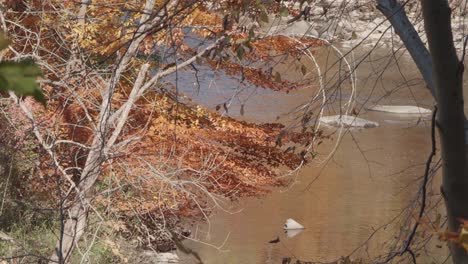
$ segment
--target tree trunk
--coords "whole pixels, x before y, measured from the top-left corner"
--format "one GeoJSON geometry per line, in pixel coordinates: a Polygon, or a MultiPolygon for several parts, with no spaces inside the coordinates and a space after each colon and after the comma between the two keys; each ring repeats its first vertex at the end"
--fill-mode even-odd
{"type": "MultiPolygon", "coordinates": [[[[451,10],[447,0],[421,0],[425,26],[433,68],[438,108],[437,124],[441,143],[443,181],[441,191],[444,196],[446,205],[449,231],[458,232],[460,227],[459,219],[468,219],[468,188],[467,159],[465,151],[464,116],[463,89],[463,65],[459,62],[454,45],[451,27],[451,10]]],[[[454,263],[468,263],[468,253],[458,244],[451,242],[450,247],[454,263]]]]}
{"type": "Polygon", "coordinates": [[[63,225],[63,231],[60,235],[60,238],[52,255],[50,263],[67,263],[71,255],[76,244],[80,239],[83,234],[86,227],[88,213],[91,206],[89,203],[93,195],[93,186],[99,175],[102,163],[102,145],[97,138],[93,143],[93,148],[88,155],[87,160],[80,178],[79,192],[73,202],[71,207],[68,212],[68,218],[63,225]]]}
{"type": "MultiPolygon", "coordinates": [[[[134,85],[131,93],[135,97],[129,98],[122,116],[115,120],[118,125],[109,140],[109,129],[112,123],[109,117],[111,113],[110,108],[110,102],[114,92],[115,88],[121,77],[121,73],[126,69],[128,63],[136,53],[139,45],[148,34],[147,29],[154,25],[152,24],[161,23],[160,18],[155,18],[150,23],[152,11],[156,2],[155,0],[146,0],[144,8],[144,13],[141,18],[139,27],[132,42],[120,61],[115,70],[111,80],[107,85],[103,95],[98,123],[99,131],[95,131],[93,143],[77,185],[78,191],[70,209],[68,212],[68,218],[63,225],[62,231],[59,240],[51,257],[51,263],[67,263],[71,255],[76,244],[80,239],[83,234],[86,227],[88,213],[91,207],[90,202],[94,193],[93,187],[100,173],[102,164],[105,157],[105,152],[110,149],[117,139],[128,117],[128,113],[136,100],[138,99],[137,95],[144,81],[149,65],[145,64],[142,68],[134,85]]],[[[79,23],[85,23],[86,8],[92,0],[85,0],[82,3],[78,18],[79,23]]],[[[167,4],[162,12],[166,12],[170,8],[178,5],[179,1],[174,0],[167,4]]]]}
{"type": "Polygon", "coordinates": [[[69,219],[66,220],[64,224],[63,233],[56,247],[49,263],[49,264],[56,263],[64,263],[68,262],[72,254],[75,245],[83,234],[86,226],[87,221],[88,207],[79,202],[73,204],[72,208],[69,211],[69,219]]]}
{"type": "MultiPolygon", "coordinates": [[[[429,48],[429,53],[414,28],[408,19],[401,5],[395,0],[378,0],[378,9],[387,17],[405,45],[417,65],[438,105],[437,126],[439,130],[443,163],[443,180],[441,191],[445,199],[448,219],[448,225],[449,231],[458,232],[460,227],[459,218],[468,219],[468,171],[467,167],[468,159],[465,147],[467,142],[464,125],[466,121],[463,104],[463,65],[459,63],[453,41],[451,26],[451,11],[447,0],[421,0],[425,25],[429,48]]],[[[465,250],[459,245],[452,242],[450,248],[454,263],[468,263],[468,256],[465,250]]]]}
{"type": "Polygon", "coordinates": [[[77,19],[78,23],[83,24],[85,24],[86,20],[86,14],[88,7],[91,3],[91,0],[83,0],[81,4],[79,12],[77,16],[77,19]]]}
{"type": "Polygon", "coordinates": [[[426,47],[412,24],[407,17],[404,7],[400,3],[395,0],[377,0],[377,8],[388,20],[392,25],[396,33],[401,39],[424,79],[433,97],[436,99],[435,86],[432,69],[432,63],[430,55],[426,47]]]}

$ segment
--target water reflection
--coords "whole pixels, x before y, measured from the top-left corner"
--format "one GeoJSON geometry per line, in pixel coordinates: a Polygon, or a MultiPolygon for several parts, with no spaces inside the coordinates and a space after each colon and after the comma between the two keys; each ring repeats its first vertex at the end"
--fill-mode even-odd
{"type": "Polygon", "coordinates": [[[305,230],[302,229],[292,229],[288,230],[285,230],[286,236],[289,238],[291,238],[299,234],[305,230]]]}
{"type": "MultiPolygon", "coordinates": [[[[186,244],[198,252],[206,263],[234,263],[238,264],[265,263],[281,263],[284,257],[290,256],[296,259],[320,261],[332,260],[349,254],[361,246],[375,230],[382,227],[396,217],[409,203],[418,187],[417,180],[423,171],[422,166],[430,149],[430,130],[427,122],[416,117],[362,111],[359,116],[380,123],[380,127],[366,130],[353,130],[344,136],[333,158],[324,163],[320,163],[336,145],[333,140],[324,143],[321,147],[315,163],[301,171],[296,184],[286,192],[275,191],[265,197],[245,199],[236,204],[236,208],[243,208],[242,212],[232,215],[216,211],[210,220],[210,237],[203,240],[208,243],[218,244],[224,241],[226,235],[230,233],[225,252],[201,244],[188,241],[186,244]],[[292,217],[307,228],[301,232],[283,232],[284,220],[292,217]],[[267,243],[278,236],[279,243],[267,243]]],[[[376,70],[372,63],[363,63],[360,67],[360,75],[367,79],[361,80],[357,98],[390,105],[417,105],[431,108],[433,101],[429,93],[421,83],[402,88],[401,71],[405,73],[408,80],[418,78],[418,72],[409,58],[402,57],[398,68],[388,68],[384,81],[376,82],[381,77],[372,75],[376,70]],[[390,87],[401,87],[389,94],[390,87]]],[[[251,96],[245,109],[250,109],[243,118],[260,122],[271,122],[274,117],[291,109],[304,101],[309,91],[296,91],[286,95],[259,89],[259,97],[251,96]]],[[[402,226],[397,223],[382,228],[369,244],[355,255],[370,258],[382,251],[382,244],[393,237],[402,226]]],[[[227,94],[224,90],[208,90],[201,87],[200,97],[195,96],[195,101],[210,105],[219,103],[218,99],[227,94]]],[[[239,111],[233,111],[229,113],[240,118],[239,111]]],[[[193,228],[208,229],[205,224],[193,228]]],[[[192,263],[187,258],[185,263],[192,263]]],[[[442,248],[440,256],[444,256],[442,248]]]]}

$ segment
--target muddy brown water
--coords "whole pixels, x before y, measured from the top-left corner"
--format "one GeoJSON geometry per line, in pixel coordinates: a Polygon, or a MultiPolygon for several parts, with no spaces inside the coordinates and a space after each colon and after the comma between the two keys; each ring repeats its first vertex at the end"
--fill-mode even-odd
{"type": "MultiPolygon", "coordinates": [[[[243,199],[227,208],[232,213],[217,209],[209,218],[209,223],[204,222],[191,226],[193,238],[199,239],[199,242],[187,240],[183,243],[199,254],[204,263],[281,263],[283,256],[312,261],[330,261],[349,254],[364,243],[374,231],[398,215],[415,196],[415,192],[419,187],[418,177],[422,176],[425,162],[430,151],[430,123],[418,117],[375,112],[362,110],[360,117],[378,122],[381,126],[371,129],[351,130],[342,139],[332,158],[324,160],[336,144],[336,138],[320,146],[317,159],[299,172],[293,185],[288,188],[275,189],[266,196],[243,199]],[[305,230],[292,237],[284,233],[283,226],[287,218],[292,218],[305,226],[305,230]],[[267,242],[278,237],[280,241],[274,244],[267,242]]],[[[358,101],[397,105],[415,105],[432,108],[433,100],[421,82],[420,76],[408,55],[400,56],[397,63],[388,57],[389,50],[377,50],[372,57],[366,58],[358,68],[358,101]],[[382,66],[391,61],[384,75],[379,75],[382,66]],[[412,85],[403,85],[407,81],[412,85]]],[[[277,116],[286,113],[309,98],[313,93],[305,89],[291,92],[287,94],[260,89],[247,89],[239,94],[239,99],[233,100],[228,115],[254,122],[274,122],[277,116]],[[240,104],[245,104],[245,114],[240,115],[240,104]]],[[[207,73],[199,76],[200,88],[193,83],[193,75],[179,74],[180,90],[189,95],[196,102],[212,108],[230,98],[239,86],[237,79],[220,74],[207,73]]],[[[382,229],[367,243],[367,247],[357,251],[354,255],[368,260],[384,252],[384,244],[398,234],[399,224],[394,224],[382,229]]],[[[437,249],[432,253],[440,258],[422,258],[424,263],[437,263],[447,255],[444,249],[437,249]]],[[[318,62],[322,66],[333,62],[326,50],[319,50],[317,54],[318,62]]],[[[197,263],[192,257],[179,252],[183,263],[197,263]]],[[[358,59],[364,54],[357,51],[355,55],[358,59]]],[[[285,67],[283,74],[294,71],[285,67]]]]}

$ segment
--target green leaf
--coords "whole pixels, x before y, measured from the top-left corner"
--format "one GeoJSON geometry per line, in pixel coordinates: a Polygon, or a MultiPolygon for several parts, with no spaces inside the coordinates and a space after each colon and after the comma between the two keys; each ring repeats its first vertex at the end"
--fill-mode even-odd
{"type": "Polygon", "coordinates": [[[8,47],[9,43],[9,41],[5,38],[3,33],[0,33],[0,50],[6,49],[8,47]]]}
{"type": "Polygon", "coordinates": [[[253,39],[255,37],[255,33],[253,28],[252,27],[249,31],[249,39],[253,39]]]}
{"type": "Polygon", "coordinates": [[[239,46],[239,47],[236,52],[237,52],[237,55],[240,60],[244,59],[243,58],[243,56],[245,52],[244,48],[241,46],[239,46]]]}
{"type": "Polygon", "coordinates": [[[246,42],[247,40],[248,42],[248,38],[242,38],[235,40],[235,42],[233,43],[237,44],[241,44],[246,42]]]}
{"type": "Polygon", "coordinates": [[[244,45],[250,50],[248,51],[253,51],[253,46],[252,46],[250,41],[249,40],[244,43],[244,45]]]}
{"type": "Polygon", "coordinates": [[[237,24],[238,23],[240,18],[240,10],[236,9],[235,10],[231,12],[232,18],[233,16],[234,22],[235,20],[237,24]]]}
{"type": "Polygon", "coordinates": [[[278,82],[282,82],[281,76],[279,72],[276,72],[275,75],[275,81],[278,82]]]}
{"type": "Polygon", "coordinates": [[[289,15],[289,11],[285,6],[281,6],[279,10],[280,15],[283,17],[287,17],[289,15]]]}
{"type": "Polygon", "coordinates": [[[434,225],[437,227],[439,227],[441,219],[441,214],[439,213],[437,213],[436,218],[435,222],[434,220],[434,225]]]}
{"type": "Polygon", "coordinates": [[[264,10],[263,9],[260,13],[260,21],[267,23],[268,23],[269,20],[267,12],[264,10]]]}
{"type": "MultiPolygon", "coordinates": [[[[36,78],[41,75],[41,71],[39,67],[31,61],[26,60],[21,62],[0,62],[0,91],[11,91],[20,96],[33,96],[37,102],[41,102],[45,106],[46,101],[44,96],[40,90],[39,85],[36,81],[36,78]]],[[[5,37],[4,33],[0,32],[0,50],[7,49],[9,42],[5,37]]]]}
{"type": "Polygon", "coordinates": [[[46,101],[44,96],[40,90],[39,85],[36,81],[36,78],[42,74],[39,67],[31,61],[23,61],[21,62],[0,62],[0,91],[12,91],[16,94],[20,96],[33,96],[36,101],[40,102],[45,106],[46,101]]]}
{"type": "Polygon", "coordinates": [[[301,71],[304,76],[307,72],[307,69],[305,65],[301,65],[301,71]]]}
{"type": "Polygon", "coordinates": [[[230,35],[226,35],[225,42],[225,43],[230,44],[231,42],[232,37],[230,35]]]}

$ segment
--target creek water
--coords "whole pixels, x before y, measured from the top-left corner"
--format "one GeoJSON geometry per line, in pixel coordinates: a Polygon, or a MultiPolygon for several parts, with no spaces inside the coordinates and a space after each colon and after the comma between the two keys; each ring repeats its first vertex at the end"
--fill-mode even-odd
{"type": "MultiPolygon", "coordinates": [[[[318,147],[319,156],[313,162],[299,172],[292,186],[275,189],[263,197],[241,199],[229,208],[235,214],[216,209],[209,219],[209,223],[204,222],[191,226],[192,236],[203,242],[187,240],[183,243],[199,254],[204,263],[280,263],[283,257],[312,261],[330,261],[349,254],[364,244],[353,256],[370,260],[374,257],[385,252],[384,243],[390,241],[397,235],[401,227],[398,223],[379,229],[400,214],[416,196],[424,170],[424,164],[430,151],[430,115],[424,117],[372,112],[361,109],[360,117],[380,123],[378,128],[349,130],[342,138],[331,159],[325,159],[337,144],[337,136],[318,147]],[[305,230],[292,237],[284,233],[283,226],[287,218],[292,218],[305,226],[305,230]],[[278,237],[280,243],[267,243],[278,237]],[[376,229],[380,230],[367,242],[376,229]]],[[[365,58],[357,69],[357,101],[392,105],[417,105],[432,109],[433,99],[425,87],[415,66],[408,55],[398,56],[398,61],[389,57],[390,50],[375,50],[372,56],[365,58]],[[385,72],[380,74],[384,66],[385,72]]],[[[253,88],[239,93],[238,99],[231,101],[229,115],[253,122],[275,122],[275,117],[284,114],[310,98],[314,93],[307,88],[285,93],[253,88]],[[240,104],[245,104],[244,116],[239,113],[240,104]]],[[[180,90],[190,96],[196,102],[213,109],[238,91],[238,79],[209,72],[198,76],[200,84],[194,85],[192,73],[181,73],[178,77],[180,90]]],[[[321,49],[316,54],[319,66],[332,62],[329,50],[321,49]]],[[[181,253],[181,263],[196,263],[193,257],[181,253]]],[[[446,255],[445,249],[436,249],[435,254],[443,259],[446,255]]],[[[355,62],[364,55],[364,49],[355,53],[355,62]]],[[[285,67],[282,74],[286,76],[292,69],[285,67]]],[[[437,179],[432,185],[438,190],[437,179]]],[[[439,261],[428,257],[426,261],[439,261]]],[[[340,104],[339,99],[331,104],[340,104]]],[[[323,128],[332,132],[333,128],[323,128]]]]}

